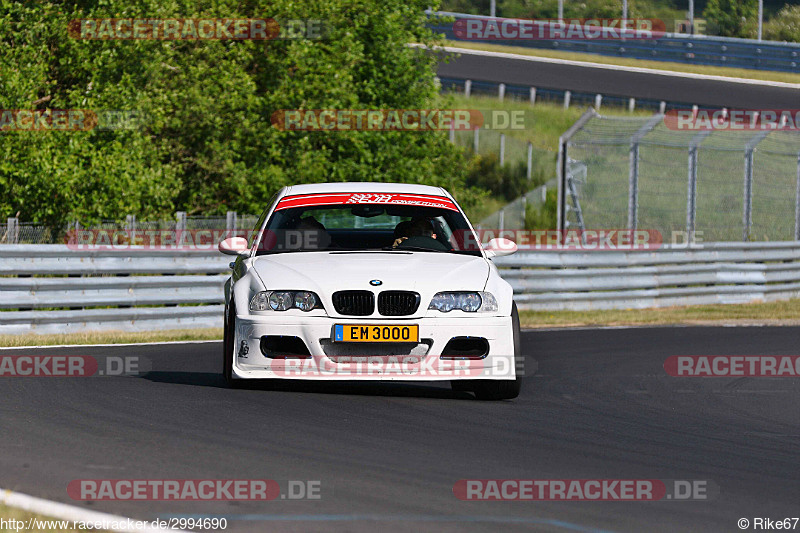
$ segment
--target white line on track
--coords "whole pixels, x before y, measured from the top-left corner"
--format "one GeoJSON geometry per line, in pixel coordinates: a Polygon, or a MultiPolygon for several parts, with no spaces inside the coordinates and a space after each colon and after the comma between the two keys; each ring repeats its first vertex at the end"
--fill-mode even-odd
{"type": "MultiPolygon", "coordinates": [[[[157,531],[161,532],[169,530],[150,527],[143,528],[129,527],[129,524],[144,521],[131,519],[125,517],[93,511],[70,505],[39,498],[0,488],[0,503],[30,512],[47,516],[56,519],[77,522],[89,522],[94,523],[99,522],[107,525],[116,523],[116,527],[109,529],[113,531],[126,532],[136,532],[140,533],[157,531]]],[[[173,529],[171,531],[176,532],[181,530],[173,529]]]]}
{"type": "Polygon", "coordinates": [[[115,347],[138,346],[163,345],[181,345],[190,344],[213,343],[223,342],[221,338],[216,340],[176,341],[151,342],[133,343],[85,344],[73,344],[51,345],[23,346],[0,347],[0,351],[5,350],[47,349],[52,348],[70,348],[115,347]]]}
{"type": "MultiPolygon", "coordinates": [[[[445,46],[447,47],[436,47],[435,49],[459,54],[510,59],[535,62],[557,64],[617,71],[633,72],[654,75],[725,82],[761,86],[800,89],[800,83],[793,83],[752,79],[675,71],[618,65],[544,57],[489,51],[477,50],[445,46]]],[[[412,44],[408,46],[428,48],[420,44],[412,44]]]]}

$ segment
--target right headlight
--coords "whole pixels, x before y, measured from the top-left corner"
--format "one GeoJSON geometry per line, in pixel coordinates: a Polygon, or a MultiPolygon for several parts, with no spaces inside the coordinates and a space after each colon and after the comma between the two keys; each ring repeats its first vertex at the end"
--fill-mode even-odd
{"type": "Polygon", "coordinates": [[[284,311],[294,308],[299,309],[306,312],[315,309],[324,309],[318,296],[314,292],[308,291],[289,291],[281,290],[279,291],[264,291],[256,293],[251,300],[249,307],[251,311],[284,311]]]}
{"type": "Polygon", "coordinates": [[[440,292],[433,297],[429,305],[428,309],[435,310],[446,313],[455,310],[460,310],[466,312],[496,312],[498,309],[496,298],[489,292],[440,292]]]}

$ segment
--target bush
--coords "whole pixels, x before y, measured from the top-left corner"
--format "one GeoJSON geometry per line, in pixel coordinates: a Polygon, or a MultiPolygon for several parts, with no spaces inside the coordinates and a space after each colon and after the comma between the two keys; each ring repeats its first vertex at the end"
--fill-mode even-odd
{"type": "Polygon", "coordinates": [[[764,24],[763,29],[763,35],[765,39],[769,40],[793,42],[800,42],[800,6],[796,5],[792,6],[787,4],[780,11],[777,15],[764,24]]]}
{"type": "Polygon", "coordinates": [[[500,166],[498,154],[475,155],[470,164],[465,182],[467,186],[486,190],[494,196],[501,197],[508,201],[512,200],[527,192],[529,184],[526,175],[526,164],[521,162],[515,165],[508,165],[500,166]]]}
{"type": "Polygon", "coordinates": [[[532,230],[551,230],[557,227],[557,190],[551,187],[546,194],[545,201],[539,208],[530,207],[526,210],[525,225],[525,229],[532,230]]]}

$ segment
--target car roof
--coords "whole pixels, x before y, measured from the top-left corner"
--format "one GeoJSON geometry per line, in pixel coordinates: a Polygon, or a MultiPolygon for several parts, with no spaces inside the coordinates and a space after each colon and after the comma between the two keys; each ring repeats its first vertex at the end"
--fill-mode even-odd
{"type": "Polygon", "coordinates": [[[293,185],[286,188],[283,192],[283,196],[290,195],[321,193],[389,193],[422,194],[451,197],[443,188],[426,185],[414,184],[371,182],[336,182],[334,183],[320,183],[293,185]]]}

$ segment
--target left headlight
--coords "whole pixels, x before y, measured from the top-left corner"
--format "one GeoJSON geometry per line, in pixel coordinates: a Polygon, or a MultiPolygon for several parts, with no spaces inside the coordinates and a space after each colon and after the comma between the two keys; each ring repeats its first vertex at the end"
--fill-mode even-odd
{"type": "Polygon", "coordinates": [[[435,295],[431,301],[428,309],[433,310],[437,310],[445,313],[454,310],[460,310],[466,312],[496,312],[498,309],[496,298],[489,292],[440,292],[435,295]]]}
{"type": "Polygon", "coordinates": [[[251,300],[249,307],[250,311],[284,311],[294,308],[307,312],[316,309],[324,309],[318,296],[314,292],[308,291],[289,291],[281,290],[279,291],[264,291],[256,293],[251,300]]]}

